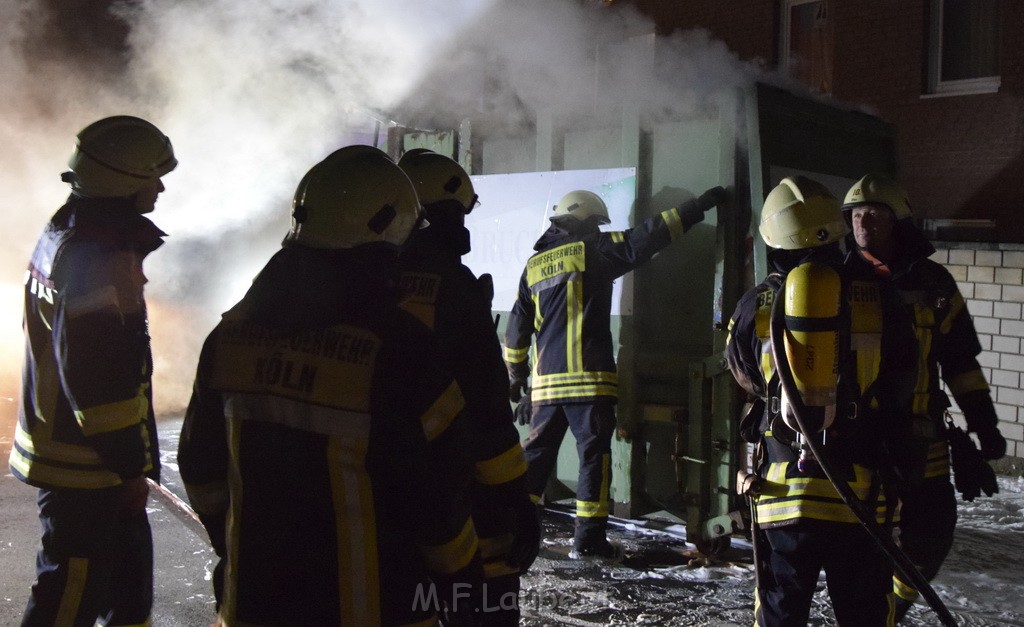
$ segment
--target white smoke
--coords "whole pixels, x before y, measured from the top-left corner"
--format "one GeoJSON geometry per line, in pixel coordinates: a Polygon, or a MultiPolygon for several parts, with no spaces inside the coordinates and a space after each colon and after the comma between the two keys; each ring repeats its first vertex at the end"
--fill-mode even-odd
{"type": "MultiPolygon", "coordinates": [[[[170,136],[181,165],[164,179],[166,187],[151,218],[171,236],[146,262],[156,358],[158,411],[174,411],[186,403],[199,345],[224,309],[237,299],[287,231],[291,195],[305,170],[335,148],[355,141],[383,146],[389,122],[450,129],[466,116],[483,120],[490,130],[515,136],[542,110],[563,121],[614,112],[623,96],[636,101],[648,117],[688,115],[714,104],[717,97],[751,81],[754,71],[701,30],[655,38],[653,24],[631,9],[574,0],[337,0],[328,2],[309,0],[143,0],[111,5],[97,27],[125,29],[120,39],[84,38],[72,46],[59,44],[82,1],[21,0],[0,6],[0,79],[6,94],[0,101],[0,185],[3,189],[6,242],[0,286],[20,285],[27,257],[42,225],[68,194],[59,178],[78,130],[101,116],[126,113],[148,118],[170,136]]],[[[15,380],[22,347],[14,316],[0,315],[0,354],[15,380]]],[[[2,290],[2,311],[20,311],[20,301],[2,290]]]]}

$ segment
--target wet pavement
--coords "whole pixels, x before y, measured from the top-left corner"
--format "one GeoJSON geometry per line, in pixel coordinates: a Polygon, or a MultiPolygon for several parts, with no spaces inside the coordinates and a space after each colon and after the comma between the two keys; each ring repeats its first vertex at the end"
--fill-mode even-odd
{"type": "MultiPolygon", "coordinates": [[[[623,546],[624,556],[620,562],[570,560],[573,520],[569,502],[553,504],[543,515],[544,539],[539,557],[521,584],[522,625],[534,627],[558,626],[639,625],[702,627],[748,626],[753,623],[753,573],[750,544],[742,537],[732,536],[731,546],[711,561],[686,542],[682,524],[667,515],[638,521],[613,520],[608,539],[623,546]]],[[[149,510],[156,550],[154,627],[209,626],[215,617],[209,579],[214,557],[200,526],[188,513],[174,457],[181,420],[165,420],[160,423],[164,470],[162,491],[153,490],[149,510]]],[[[1011,500],[1005,504],[1008,524],[991,529],[958,529],[957,546],[939,578],[941,594],[963,625],[1024,625],[1024,620],[1015,608],[1021,592],[1019,565],[1024,560],[1019,505],[1011,500]],[[979,585],[1000,594],[997,603],[986,602],[979,585]],[[960,555],[960,550],[967,556],[987,555],[983,566],[960,555]]],[[[4,464],[0,482],[0,627],[18,625],[34,574],[33,565],[38,536],[34,490],[16,481],[5,468],[14,423],[0,414],[0,459],[4,464]]],[[[809,626],[834,624],[822,576],[814,599],[809,626]]],[[[933,625],[938,623],[926,605],[914,607],[903,625],[933,625]]],[[[960,519],[971,521],[972,509],[964,509],[960,519]]],[[[989,498],[985,507],[1001,506],[1000,502],[989,498]]],[[[981,521],[993,516],[984,512],[981,521]]]]}

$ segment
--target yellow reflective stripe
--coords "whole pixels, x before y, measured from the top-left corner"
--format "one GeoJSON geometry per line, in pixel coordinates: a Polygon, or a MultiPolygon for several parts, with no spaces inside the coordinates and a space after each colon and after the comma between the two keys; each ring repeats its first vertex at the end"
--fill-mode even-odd
{"type": "Polygon", "coordinates": [[[379,561],[377,550],[376,522],[371,483],[365,468],[365,459],[369,441],[369,422],[361,438],[330,437],[328,445],[328,459],[336,526],[340,624],[368,625],[378,623],[380,614],[379,561]]]}
{"type": "Polygon", "coordinates": [[[966,305],[964,299],[958,290],[953,295],[951,300],[949,312],[939,327],[939,332],[944,335],[949,332],[955,319],[964,309],[966,305]]]}
{"type": "Polygon", "coordinates": [[[540,307],[540,298],[538,293],[531,293],[531,300],[533,301],[534,315],[534,329],[538,330],[540,329],[544,319],[540,307]]]}
{"type": "Polygon", "coordinates": [[[186,482],[184,486],[190,503],[197,513],[215,515],[226,511],[229,504],[230,496],[227,479],[201,484],[191,484],[186,482]]]}
{"type": "Polygon", "coordinates": [[[120,310],[117,290],[112,284],[66,301],[64,307],[65,314],[68,319],[72,319],[108,308],[120,310]]]}
{"type": "Polygon", "coordinates": [[[607,517],[609,514],[609,504],[610,468],[610,454],[606,453],[602,455],[602,478],[599,490],[599,501],[592,501],[576,500],[576,515],[579,517],[607,517]]]}
{"type": "Polygon", "coordinates": [[[617,397],[617,387],[612,385],[583,385],[547,390],[539,390],[535,388],[531,391],[531,401],[535,403],[541,401],[565,399],[579,397],[608,396],[617,397]]]}
{"type": "Polygon", "coordinates": [[[497,485],[509,482],[525,474],[527,467],[522,446],[517,442],[507,450],[489,459],[476,462],[475,467],[475,476],[478,482],[485,485],[497,485]]]}
{"type": "Polygon", "coordinates": [[[506,346],[504,348],[504,358],[506,362],[513,363],[521,363],[527,360],[529,351],[529,347],[519,348],[513,348],[506,346]]]}
{"type": "Polygon", "coordinates": [[[583,372],[541,374],[535,375],[534,380],[535,386],[567,384],[572,383],[596,383],[617,384],[618,377],[616,372],[602,371],[581,371],[583,372]]]}
{"type": "Polygon", "coordinates": [[[473,524],[472,519],[467,519],[461,530],[452,540],[440,545],[427,546],[421,547],[427,567],[436,573],[452,574],[464,568],[471,562],[479,547],[478,540],[473,524]]]}
{"type": "Polygon", "coordinates": [[[584,306],[583,299],[583,287],[581,283],[576,281],[569,281],[567,285],[566,306],[566,343],[567,369],[571,372],[581,371],[583,359],[582,352],[582,333],[584,306]]]}
{"type": "Polygon", "coordinates": [[[608,232],[614,244],[615,243],[621,243],[625,241],[625,236],[623,232],[619,231],[608,232]]]}
{"type": "Polygon", "coordinates": [[[916,601],[919,596],[919,591],[911,585],[902,581],[898,575],[893,575],[893,593],[898,597],[912,603],[916,601]]]}
{"type": "Polygon", "coordinates": [[[10,466],[17,472],[31,481],[68,488],[94,489],[118,486],[123,482],[117,474],[97,466],[95,470],[85,469],[74,469],[48,464],[48,460],[38,458],[34,459],[25,457],[17,447],[12,447],[9,459],[10,466]]]}
{"type": "Polygon", "coordinates": [[[428,441],[431,441],[444,432],[464,406],[464,401],[461,391],[456,383],[452,382],[449,386],[435,401],[421,417],[424,432],[428,441]]]}
{"type": "MultiPolygon", "coordinates": [[[[763,523],[781,522],[801,518],[809,518],[857,523],[857,519],[828,480],[814,477],[786,477],[786,469],[791,462],[777,462],[770,464],[766,477],[766,485],[771,487],[757,499],[756,506],[758,520],[763,523]]],[[[855,466],[855,480],[847,483],[859,499],[865,500],[870,492],[872,473],[861,466],[855,466]]],[[[876,518],[879,523],[884,523],[890,511],[883,496],[879,495],[876,507],[876,518]]]]}
{"type": "Polygon", "coordinates": [[[542,495],[532,494],[529,495],[531,502],[532,502],[536,505],[540,503],[542,499],[542,495]]]}
{"type": "Polygon", "coordinates": [[[357,440],[365,439],[371,419],[369,412],[357,411],[314,405],[300,401],[267,394],[235,393],[231,398],[234,414],[244,421],[258,415],[259,422],[276,424],[306,432],[357,440]]]}
{"type": "Polygon", "coordinates": [[[98,469],[102,467],[102,460],[93,448],[57,442],[48,439],[53,435],[42,428],[44,423],[36,423],[38,427],[31,435],[23,429],[19,421],[15,433],[15,442],[32,456],[45,458],[63,462],[84,465],[95,465],[98,469]]]}
{"type": "Polygon", "coordinates": [[[955,396],[975,391],[988,391],[989,387],[980,368],[958,375],[947,382],[951,391],[955,396]]]}
{"type": "Polygon", "coordinates": [[[79,609],[87,579],[89,564],[88,559],[84,558],[71,557],[68,561],[68,575],[55,619],[55,625],[72,625],[76,623],[75,619],[79,609]]]}
{"type": "Polygon", "coordinates": [[[120,430],[139,424],[148,413],[148,402],[141,388],[139,393],[133,398],[75,411],[75,416],[82,429],[83,433],[88,436],[120,430]]]}
{"type": "Polygon", "coordinates": [[[609,514],[608,502],[600,502],[576,500],[576,515],[579,517],[607,517],[609,514]]]}
{"type": "Polygon", "coordinates": [[[433,303],[429,303],[413,301],[405,301],[400,304],[401,308],[415,317],[431,330],[435,328],[436,307],[433,303]]]}
{"type": "Polygon", "coordinates": [[[684,227],[677,208],[674,207],[662,212],[661,215],[669,230],[671,239],[674,240],[684,232],[684,227]]]}
{"type": "Polygon", "coordinates": [[[930,443],[926,466],[924,474],[925,478],[941,477],[950,475],[950,457],[948,443],[943,439],[930,443]]]}

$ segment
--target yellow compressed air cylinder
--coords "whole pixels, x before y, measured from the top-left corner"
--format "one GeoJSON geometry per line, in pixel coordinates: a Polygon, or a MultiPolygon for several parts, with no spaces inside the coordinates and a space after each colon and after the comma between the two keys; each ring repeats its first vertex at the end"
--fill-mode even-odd
{"type": "Polygon", "coordinates": [[[837,390],[838,369],[839,312],[842,295],[842,282],[836,270],[826,264],[807,262],[790,271],[786,279],[784,297],[785,328],[785,350],[796,386],[806,407],[824,408],[823,423],[818,425],[823,430],[834,419],[837,390]]]}

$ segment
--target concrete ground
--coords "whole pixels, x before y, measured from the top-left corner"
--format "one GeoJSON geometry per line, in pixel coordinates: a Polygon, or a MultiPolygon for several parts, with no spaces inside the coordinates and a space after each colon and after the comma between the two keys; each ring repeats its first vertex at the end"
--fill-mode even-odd
{"type": "MultiPolygon", "coordinates": [[[[199,627],[214,622],[213,597],[208,577],[212,566],[213,552],[196,530],[195,523],[176,508],[160,493],[152,491],[148,509],[154,538],[155,570],[153,627],[199,627]]],[[[14,422],[10,404],[4,403],[0,410],[0,627],[18,626],[34,577],[34,562],[40,533],[35,504],[36,490],[20,482],[11,475],[7,467],[14,422]]]]}

